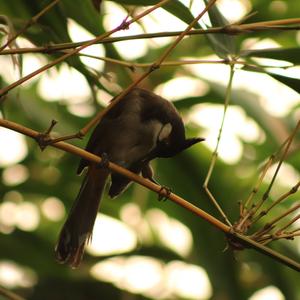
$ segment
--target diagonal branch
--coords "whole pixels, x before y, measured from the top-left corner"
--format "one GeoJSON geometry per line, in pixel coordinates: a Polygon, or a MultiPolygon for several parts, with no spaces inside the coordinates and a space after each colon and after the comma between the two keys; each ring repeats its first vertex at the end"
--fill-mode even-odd
{"type": "MultiPolygon", "coordinates": [[[[116,164],[110,162],[108,166],[112,171],[116,172],[145,187],[167,198],[186,209],[195,214],[226,234],[231,240],[235,240],[244,245],[258,251],[299,272],[300,270],[300,263],[293,260],[265,246],[260,244],[246,236],[233,231],[231,227],[223,223],[209,214],[177,195],[161,189],[161,186],[157,185],[149,180],[146,179],[121,167],[116,164]]],[[[85,159],[98,164],[101,162],[101,158],[80,148],[65,142],[59,142],[50,146],[52,146],[67,152],[79,156],[85,159]]],[[[10,129],[37,140],[40,135],[40,133],[31,129],[10,121],[2,119],[0,119],[0,126],[10,129]]]]}

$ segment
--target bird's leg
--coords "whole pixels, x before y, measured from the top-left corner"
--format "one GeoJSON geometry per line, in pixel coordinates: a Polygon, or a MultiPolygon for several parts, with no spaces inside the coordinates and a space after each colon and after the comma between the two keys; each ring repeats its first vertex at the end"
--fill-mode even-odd
{"type": "Polygon", "coordinates": [[[163,186],[162,185],[158,193],[158,201],[166,201],[172,192],[172,191],[169,187],[163,186]]]}
{"type": "Polygon", "coordinates": [[[152,168],[150,164],[149,163],[148,161],[147,163],[145,163],[141,171],[143,177],[150,180],[152,182],[158,185],[160,184],[155,180],[153,176],[154,176],[154,173],[152,168]]]}
{"type": "Polygon", "coordinates": [[[166,201],[171,193],[172,192],[171,189],[165,186],[160,185],[160,183],[155,180],[154,177],[154,173],[152,168],[148,161],[143,167],[141,171],[143,177],[148,179],[152,182],[156,184],[161,186],[161,188],[158,193],[158,200],[161,201],[166,201]]]}
{"type": "Polygon", "coordinates": [[[107,153],[105,152],[104,151],[101,155],[101,162],[97,164],[98,169],[99,168],[108,169],[109,165],[109,157],[107,153]]]}

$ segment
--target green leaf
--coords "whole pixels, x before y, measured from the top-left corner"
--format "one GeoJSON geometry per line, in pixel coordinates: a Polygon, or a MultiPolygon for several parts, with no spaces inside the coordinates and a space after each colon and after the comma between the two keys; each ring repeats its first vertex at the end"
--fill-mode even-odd
{"type": "MultiPolygon", "coordinates": [[[[187,24],[189,24],[194,20],[194,16],[193,16],[188,8],[179,1],[178,0],[174,0],[161,7],[179,19],[187,24]]],[[[147,6],[154,5],[158,3],[160,1],[154,0],[117,0],[114,2],[125,5],[147,6]]],[[[195,24],[195,28],[200,28],[199,24],[195,24]]]]}
{"type": "Polygon", "coordinates": [[[76,21],[79,24],[88,30],[93,34],[95,35],[99,35],[104,31],[101,24],[100,20],[100,16],[99,14],[95,9],[91,1],[69,0],[63,0],[62,2],[62,6],[67,17],[69,17],[76,21]]]}
{"type": "Polygon", "coordinates": [[[281,60],[290,62],[295,65],[296,65],[300,64],[300,48],[296,47],[292,48],[284,48],[286,49],[280,48],[279,48],[257,49],[244,51],[241,56],[246,57],[257,57],[273,59],[277,60],[281,60]]]}
{"type": "MultiPolygon", "coordinates": [[[[186,6],[184,6],[181,2],[177,1],[173,1],[164,6],[164,9],[178,18],[182,21],[188,24],[190,24],[194,19],[194,17],[186,6]]],[[[197,23],[194,27],[199,29],[200,28],[201,28],[199,24],[197,23]]]]}
{"type": "MultiPolygon", "coordinates": [[[[229,57],[231,55],[235,55],[236,53],[236,44],[235,39],[233,36],[224,34],[208,34],[207,37],[210,42],[212,47],[217,55],[221,58],[225,59],[229,57]]],[[[212,6],[208,12],[211,23],[213,27],[223,27],[229,24],[229,22],[222,14],[219,10],[215,4],[214,6],[212,6]]]]}
{"type": "Polygon", "coordinates": [[[289,77],[277,74],[270,72],[265,72],[269,75],[275,79],[279,81],[285,85],[289,87],[295,91],[299,93],[300,93],[300,79],[289,77]]]}
{"type": "Polygon", "coordinates": [[[267,74],[273,78],[277,80],[297,92],[300,93],[300,79],[290,77],[279,74],[272,72],[266,70],[262,68],[259,68],[246,66],[242,68],[244,69],[243,70],[255,72],[258,72],[267,74]]]}

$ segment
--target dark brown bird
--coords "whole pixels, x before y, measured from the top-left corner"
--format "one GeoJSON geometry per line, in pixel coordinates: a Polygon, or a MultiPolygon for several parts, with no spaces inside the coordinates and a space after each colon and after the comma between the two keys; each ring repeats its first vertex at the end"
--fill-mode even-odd
{"type": "MultiPolygon", "coordinates": [[[[125,96],[122,100],[112,107],[95,128],[87,145],[86,150],[100,156],[105,156],[111,161],[137,174],[141,173],[145,177],[153,181],[152,172],[149,162],[153,159],[159,157],[171,157],[197,143],[204,140],[203,138],[186,139],[183,121],[172,103],[147,90],[135,88],[125,96]]],[[[77,172],[81,173],[84,168],[89,167],[76,199],[60,234],[56,249],[56,257],[59,262],[68,264],[75,268],[81,261],[85,245],[90,239],[102,194],[108,177],[111,175],[111,185],[109,189],[109,197],[115,197],[122,193],[130,183],[130,179],[116,173],[112,173],[109,169],[98,166],[82,159],[77,172]]]]}

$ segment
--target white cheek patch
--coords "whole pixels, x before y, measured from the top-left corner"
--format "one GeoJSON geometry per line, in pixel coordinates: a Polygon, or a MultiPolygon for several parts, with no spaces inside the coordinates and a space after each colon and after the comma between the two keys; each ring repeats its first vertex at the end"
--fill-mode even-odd
{"type": "Polygon", "coordinates": [[[169,123],[166,124],[162,127],[160,133],[159,131],[158,140],[160,141],[164,140],[168,138],[172,130],[172,125],[169,123]]]}

